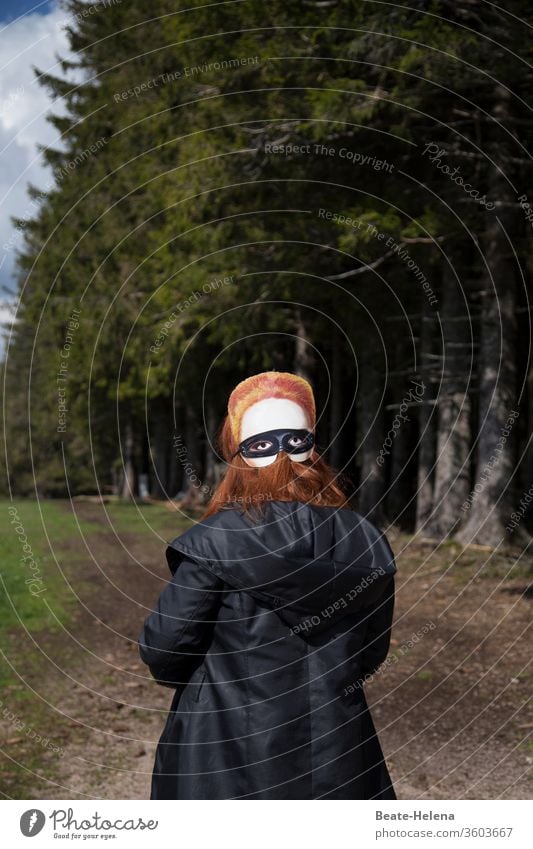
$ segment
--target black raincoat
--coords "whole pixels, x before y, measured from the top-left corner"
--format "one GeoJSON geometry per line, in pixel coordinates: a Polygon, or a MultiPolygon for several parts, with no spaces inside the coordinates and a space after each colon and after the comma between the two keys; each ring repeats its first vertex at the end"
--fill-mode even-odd
{"type": "Polygon", "coordinates": [[[151,799],[396,799],[362,687],[362,679],[383,663],[388,651],[394,600],[394,557],[384,536],[353,510],[311,506],[297,502],[268,501],[263,516],[252,519],[240,509],[226,508],[192,527],[169,544],[166,555],[173,578],[163,591],[155,609],[147,618],[139,638],[140,655],[157,681],[176,690],[156,754],[152,782],[151,799]]]}

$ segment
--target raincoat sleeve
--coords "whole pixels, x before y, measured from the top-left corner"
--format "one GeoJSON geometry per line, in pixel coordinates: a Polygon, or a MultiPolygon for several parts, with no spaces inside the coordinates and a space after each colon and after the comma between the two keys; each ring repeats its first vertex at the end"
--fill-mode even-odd
{"type": "Polygon", "coordinates": [[[209,646],[221,601],[224,583],[204,566],[186,558],[182,558],[171,580],[163,590],[154,609],[146,619],[138,640],[140,657],[149,667],[151,673],[159,684],[175,688],[185,685],[201,662],[209,646]]]}
{"type": "Polygon", "coordinates": [[[392,575],[383,593],[368,610],[366,618],[368,622],[366,635],[360,657],[360,662],[363,676],[371,674],[383,663],[387,656],[389,649],[395,597],[395,579],[392,575]]]}

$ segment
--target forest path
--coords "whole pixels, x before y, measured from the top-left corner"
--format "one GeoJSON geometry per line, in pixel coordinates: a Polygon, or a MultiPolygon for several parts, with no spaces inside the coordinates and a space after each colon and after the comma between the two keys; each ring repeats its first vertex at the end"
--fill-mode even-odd
{"type": "MultiPolygon", "coordinates": [[[[502,555],[485,578],[474,576],[488,554],[470,548],[456,566],[443,573],[460,549],[454,545],[441,546],[436,550],[402,536],[392,541],[398,560],[397,599],[391,653],[382,670],[366,686],[366,693],[399,799],[531,798],[532,717],[525,707],[531,691],[530,660],[526,631],[531,619],[531,589],[527,587],[526,570],[504,583],[501,578],[513,560],[502,555]]],[[[102,507],[79,501],[75,511],[85,521],[97,524],[83,568],[68,576],[80,600],[68,637],[50,637],[47,653],[53,662],[33,685],[54,707],[45,712],[39,732],[62,746],[63,757],[48,754],[35,767],[35,780],[28,799],[148,799],[154,751],[173,692],[154,683],[139,658],[136,641],[144,617],[167,579],[163,539],[147,530],[120,533],[120,541],[102,519],[102,507]]]]}

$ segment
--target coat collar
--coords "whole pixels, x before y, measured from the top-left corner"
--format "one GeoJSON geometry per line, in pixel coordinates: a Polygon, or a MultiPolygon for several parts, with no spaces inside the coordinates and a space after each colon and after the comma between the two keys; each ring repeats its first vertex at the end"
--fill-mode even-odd
{"type": "Polygon", "coordinates": [[[267,503],[261,517],[254,521],[242,509],[232,508],[222,510],[195,525],[169,543],[166,554],[170,570],[173,575],[184,557],[202,564],[235,589],[249,593],[259,602],[276,611],[282,620],[293,627],[307,617],[319,618],[313,632],[322,630],[347,614],[364,608],[380,597],[396,571],[393,554],[384,535],[362,516],[352,510],[317,506],[296,502],[271,501],[267,503]]]}

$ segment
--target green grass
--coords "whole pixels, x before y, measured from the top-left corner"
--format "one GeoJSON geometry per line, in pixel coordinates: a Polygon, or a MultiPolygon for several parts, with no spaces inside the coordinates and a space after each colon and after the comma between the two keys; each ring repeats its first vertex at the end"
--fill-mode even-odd
{"type": "MultiPolygon", "coordinates": [[[[61,571],[68,562],[68,567],[83,562],[87,554],[80,538],[80,529],[85,539],[90,540],[91,533],[109,529],[103,507],[97,521],[80,521],[66,502],[57,500],[18,500],[14,501],[0,500],[0,516],[2,520],[0,540],[0,644],[5,643],[7,633],[14,634],[24,629],[32,633],[44,630],[55,632],[70,621],[71,612],[76,602],[61,571]],[[24,551],[16,526],[23,531],[31,550],[24,551]],[[33,585],[28,583],[33,577],[39,578],[33,585]],[[14,507],[16,514],[8,512],[14,507]],[[35,565],[30,567],[31,557],[35,565]],[[26,553],[28,560],[22,560],[26,553]]],[[[119,536],[123,533],[146,534],[151,528],[169,540],[190,526],[191,519],[180,513],[170,511],[162,504],[136,504],[125,502],[112,502],[105,505],[110,522],[119,536]]]]}
{"type": "MultiPolygon", "coordinates": [[[[0,645],[15,670],[6,661],[0,662],[0,683],[1,705],[23,720],[25,729],[32,726],[38,733],[50,726],[50,710],[19,677],[17,670],[25,680],[38,682],[42,673],[42,655],[34,646],[28,634],[40,645],[45,645],[46,635],[59,632],[63,625],[71,626],[77,602],[68,585],[73,569],[79,569],[75,585],[80,585],[83,564],[88,556],[80,531],[90,546],[91,535],[111,532],[111,525],[119,537],[124,534],[148,535],[151,528],[165,539],[171,539],[189,526],[191,519],[179,513],[170,511],[162,504],[134,504],[130,502],[111,502],[105,505],[106,516],[103,507],[97,508],[83,522],[77,514],[76,506],[60,500],[10,500],[0,499],[0,645]],[[9,508],[14,508],[31,550],[24,551],[9,508]],[[34,590],[43,589],[40,594],[32,594],[28,581],[34,574],[42,580],[32,586],[34,590]],[[34,571],[22,558],[25,553],[33,555],[34,571]]],[[[2,722],[2,736],[7,739],[22,736],[22,740],[7,746],[6,751],[14,760],[5,759],[6,792],[14,798],[26,798],[36,783],[29,770],[54,778],[60,766],[60,760],[55,756],[47,756],[40,746],[32,743],[12,723],[2,722]]],[[[69,731],[60,717],[55,717],[50,737],[57,743],[68,738],[69,731]]],[[[54,655],[56,662],[67,668],[74,648],[64,649],[62,658],[54,655]]],[[[58,680],[55,685],[55,704],[61,703],[61,690],[68,686],[68,681],[58,680]]]]}
{"type": "Polygon", "coordinates": [[[423,670],[419,672],[418,672],[417,676],[420,680],[424,681],[428,681],[432,679],[433,674],[431,670],[423,670]]]}
{"type": "MultiPolygon", "coordinates": [[[[55,618],[62,623],[68,622],[73,599],[54,557],[61,563],[65,544],[78,536],[75,519],[66,511],[60,502],[49,500],[40,502],[19,500],[13,502],[2,500],[0,504],[0,515],[2,519],[2,533],[0,537],[0,641],[9,632],[23,628],[31,632],[45,629],[54,631],[60,628],[55,618]],[[24,550],[20,534],[15,530],[16,526],[23,529],[30,550],[24,550]],[[12,522],[12,516],[8,511],[11,507],[16,510],[15,518],[21,522],[12,522]],[[24,554],[33,559],[34,567],[30,566],[30,560],[23,561],[24,554]],[[32,586],[26,582],[34,577],[40,579],[32,586]]],[[[74,562],[83,555],[81,550],[68,552],[69,563],[74,562]]],[[[82,529],[89,534],[92,527],[88,525],[82,529]]]]}
{"type": "MultiPolygon", "coordinates": [[[[1,533],[0,539],[0,645],[7,659],[0,662],[0,690],[3,707],[23,722],[24,730],[19,733],[13,722],[2,722],[2,735],[6,737],[6,751],[13,760],[6,759],[4,767],[11,776],[7,789],[12,798],[24,798],[35,782],[31,770],[53,776],[59,768],[58,759],[25,736],[30,727],[40,734],[49,720],[49,709],[20,678],[37,680],[42,673],[42,655],[33,645],[30,636],[40,645],[43,639],[38,635],[56,633],[70,622],[76,601],[60,569],[76,567],[83,559],[84,552],[71,543],[80,537],[75,518],[61,501],[0,500],[1,533]],[[43,590],[38,594],[33,594],[27,581],[36,575],[40,580],[32,586],[34,590],[43,590]],[[22,529],[29,548],[25,550],[15,527],[22,529]],[[32,572],[28,560],[22,560],[24,554],[31,556],[35,565],[32,572]],[[7,743],[11,737],[23,739],[12,746],[7,743]],[[17,514],[10,514],[9,508],[14,508],[17,514]]],[[[90,535],[95,525],[80,523],[84,534],[90,535]]],[[[56,745],[61,738],[60,728],[61,722],[57,722],[54,735],[56,745]]],[[[64,664],[69,663],[65,652],[64,664]]],[[[63,681],[57,687],[67,686],[63,681]]]]}
{"type": "Polygon", "coordinates": [[[422,576],[425,571],[433,573],[440,571],[451,577],[458,586],[464,586],[472,580],[504,580],[513,581],[517,579],[530,581],[533,576],[533,552],[525,553],[517,549],[503,548],[495,552],[487,551],[472,547],[464,547],[454,540],[446,540],[434,545],[420,544],[416,536],[400,534],[393,547],[403,552],[400,563],[404,572],[415,571],[422,576]],[[420,563],[423,558],[424,564],[421,569],[420,563]]]}
{"type": "Polygon", "coordinates": [[[169,540],[183,531],[193,523],[193,514],[188,511],[171,511],[165,507],[163,503],[159,504],[139,502],[135,504],[122,501],[112,501],[104,506],[109,516],[109,520],[117,532],[133,532],[146,533],[151,528],[169,540]]]}

